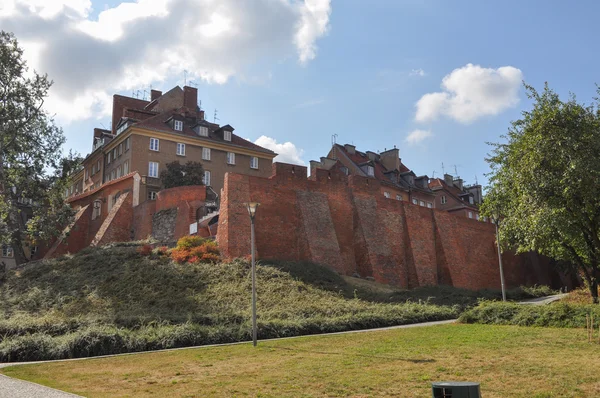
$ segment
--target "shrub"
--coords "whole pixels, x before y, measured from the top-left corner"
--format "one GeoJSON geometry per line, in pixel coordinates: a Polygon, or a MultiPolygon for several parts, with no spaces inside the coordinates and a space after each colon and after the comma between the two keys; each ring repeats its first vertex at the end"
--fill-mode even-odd
{"type": "Polygon", "coordinates": [[[182,264],[186,262],[190,256],[190,255],[189,251],[184,249],[176,248],[171,251],[171,259],[177,263],[182,264]]]}
{"type": "Polygon", "coordinates": [[[152,254],[153,249],[151,245],[146,244],[138,248],[138,253],[143,256],[148,256],[151,254],[152,254]]]}
{"type": "Polygon", "coordinates": [[[166,246],[162,246],[158,247],[153,250],[153,254],[161,256],[165,256],[168,255],[169,251],[168,247],[166,246]]]}
{"type": "Polygon", "coordinates": [[[479,305],[463,313],[459,318],[459,322],[465,323],[493,324],[527,326],[558,327],[585,327],[586,314],[592,314],[596,319],[600,319],[600,306],[591,304],[589,305],[582,305],[563,303],[555,303],[537,306],[533,305],[527,305],[507,302],[487,301],[482,301],[479,305]]]}
{"type": "Polygon", "coordinates": [[[177,243],[177,247],[178,249],[182,249],[189,250],[193,248],[201,245],[207,241],[207,239],[196,235],[191,235],[189,236],[185,236],[179,239],[177,243]]]}

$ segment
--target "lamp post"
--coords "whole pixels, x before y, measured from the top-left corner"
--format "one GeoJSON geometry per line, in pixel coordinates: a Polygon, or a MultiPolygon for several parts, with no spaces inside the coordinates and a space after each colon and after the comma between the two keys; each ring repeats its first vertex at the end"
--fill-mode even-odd
{"type": "Polygon", "coordinates": [[[255,255],[255,235],[254,226],[256,211],[260,203],[254,202],[246,203],[247,208],[251,221],[251,245],[252,285],[252,326],[253,346],[257,346],[257,337],[256,314],[256,278],[255,255]]]}
{"type": "Polygon", "coordinates": [[[496,229],[496,236],[497,246],[499,265],[501,284],[502,293],[502,297],[503,301],[506,301],[505,284],[504,277],[502,260],[501,255],[501,251],[499,239],[499,217],[494,217],[494,221],[496,229]]]}

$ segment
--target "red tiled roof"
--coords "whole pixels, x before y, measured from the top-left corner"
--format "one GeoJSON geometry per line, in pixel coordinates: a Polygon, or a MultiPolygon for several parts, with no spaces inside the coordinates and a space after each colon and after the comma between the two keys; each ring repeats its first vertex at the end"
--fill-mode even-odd
{"type": "MultiPolygon", "coordinates": [[[[192,128],[190,124],[184,122],[183,131],[175,131],[166,123],[169,118],[176,116],[180,116],[187,108],[181,108],[164,112],[134,124],[132,126],[173,134],[180,134],[196,138],[200,138],[196,132],[192,128]]],[[[275,152],[255,144],[240,137],[232,133],[232,137],[231,144],[250,149],[275,155],[275,152]]],[[[229,142],[225,141],[215,133],[221,128],[216,124],[206,122],[209,129],[209,139],[229,144],[229,142]]]]}
{"type": "MultiPolygon", "coordinates": [[[[451,195],[457,200],[464,204],[464,206],[474,209],[479,209],[476,205],[471,204],[463,200],[459,197],[467,193],[460,190],[460,189],[454,186],[449,186],[444,180],[437,178],[430,180],[429,186],[432,190],[435,186],[435,188],[442,189],[451,195]]],[[[452,208],[447,211],[453,210],[452,208]]]]}

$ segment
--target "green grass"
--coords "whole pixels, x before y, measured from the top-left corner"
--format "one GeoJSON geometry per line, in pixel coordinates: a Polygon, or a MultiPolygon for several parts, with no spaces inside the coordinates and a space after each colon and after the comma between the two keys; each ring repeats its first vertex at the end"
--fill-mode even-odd
{"type": "Polygon", "coordinates": [[[188,397],[228,397],[232,396],[273,397],[431,397],[431,383],[435,381],[473,381],[481,383],[482,397],[585,397],[598,396],[600,392],[597,370],[600,365],[600,345],[587,343],[585,331],[580,329],[532,328],[509,326],[465,325],[450,325],[337,335],[304,337],[286,340],[259,342],[257,349],[248,344],[133,355],[118,357],[10,367],[2,370],[4,374],[90,397],[132,397],[151,396],[188,397]]]}
{"type": "MultiPolygon", "coordinates": [[[[0,287],[0,362],[68,358],[250,340],[250,270],[248,264],[241,262],[215,264],[176,264],[161,256],[139,256],[135,246],[114,245],[95,249],[89,248],[75,255],[31,265],[25,269],[3,275],[0,287]]],[[[259,266],[257,270],[259,338],[269,338],[368,328],[455,318],[460,313],[457,306],[442,306],[416,302],[402,303],[384,303],[346,297],[343,293],[301,280],[273,266],[259,266]]]]}

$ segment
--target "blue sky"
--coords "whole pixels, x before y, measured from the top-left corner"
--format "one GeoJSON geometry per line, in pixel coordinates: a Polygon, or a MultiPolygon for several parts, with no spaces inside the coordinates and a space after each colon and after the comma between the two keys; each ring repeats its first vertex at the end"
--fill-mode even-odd
{"type": "MultiPolygon", "coordinates": [[[[484,158],[489,149],[485,141],[497,141],[529,103],[519,82],[521,78],[541,90],[546,80],[561,96],[573,91],[581,101],[589,102],[595,93],[598,59],[594,23],[600,12],[600,3],[592,1],[516,1],[366,0],[309,0],[306,8],[320,2],[320,10],[307,14],[302,3],[279,0],[253,0],[252,12],[236,17],[235,6],[221,7],[232,1],[212,2],[210,7],[197,6],[198,17],[217,9],[236,26],[243,26],[244,40],[221,40],[218,35],[185,42],[196,60],[179,68],[173,66],[153,77],[148,71],[153,63],[140,66],[146,75],[137,85],[123,83],[123,72],[112,64],[131,62],[116,55],[113,62],[98,66],[111,57],[111,46],[147,40],[145,57],[168,57],[164,43],[152,51],[152,42],[160,32],[138,37],[129,31],[98,49],[107,53],[91,69],[84,60],[94,49],[69,36],[71,31],[64,28],[64,54],[76,68],[66,74],[58,63],[35,59],[33,43],[51,42],[37,23],[12,25],[18,38],[23,38],[35,69],[46,66],[65,100],[53,109],[68,139],[67,145],[85,155],[90,151],[92,128],[109,124],[109,117],[102,112],[101,99],[82,112],[82,117],[63,117],[72,110],[67,101],[83,92],[130,94],[132,90],[154,88],[165,90],[184,83],[184,68],[198,86],[199,96],[210,121],[216,108],[220,124],[231,124],[239,135],[254,141],[263,135],[280,144],[291,142],[283,151],[293,151],[286,159],[306,162],[327,154],[334,133],[338,143],[353,143],[360,150],[382,151],[397,145],[403,162],[418,174],[441,176],[443,161],[446,172],[454,173],[454,166],[468,183],[485,182],[484,174],[488,169],[484,158]],[[416,121],[417,103],[424,95],[445,92],[434,96],[439,102],[421,102],[425,116],[416,121]],[[299,23],[306,25],[305,40],[297,43],[299,23]],[[407,142],[407,135],[419,129],[421,141],[407,142]],[[263,18],[264,13],[282,2],[290,4],[263,18]],[[85,73],[72,85],[68,80],[90,68],[89,83],[85,73]],[[440,88],[445,77],[449,87],[440,88]],[[214,42],[219,48],[207,47],[214,42]]],[[[63,27],[71,21],[96,21],[102,12],[118,6],[121,1],[56,0],[69,6],[44,16],[44,23],[63,27]]],[[[39,8],[17,11],[24,21],[36,21],[39,8]]],[[[163,0],[167,14],[173,2],[194,0],[163,0]]]]}

